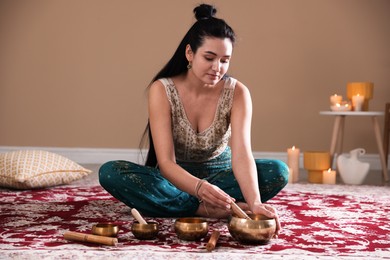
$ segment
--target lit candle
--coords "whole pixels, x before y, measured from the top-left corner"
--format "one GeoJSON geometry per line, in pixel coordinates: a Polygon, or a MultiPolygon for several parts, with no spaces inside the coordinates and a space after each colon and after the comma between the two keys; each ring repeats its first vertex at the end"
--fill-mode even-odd
{"type": "Polygon", "coordinates": [[[288,155],[288,159],[287,162],[289,169],[293,170],[292,171],[291,176],[292,174],[292,182],[297,182],[299,179],[299,162],[300,150],[294,146],[293,147],[288,149],[287,151],[288,155]]]}
{"type": "Polygon", "coordinates": [[[331,169],[330,167],[328,170],[324,170],[323,173],[323,184],[335,184],[336,182],[336,171],[332,170],[331,169]]]}
{"type": "Polygon", "coordinates": [[[362,108],[364,101],[364,96],[358,94],[353,96],[352,97],[352,104],[355,112],[356,111],[361,111],[362,109],[362,108]]]}
{"type": "Polygon", "coordinates": [[[346,101],[342,101],[341,103],[336,103],[335,105],[331,106],[331,110],[334,111],[347,111],[351,110],[351,108],[350,103],[346,101]]]}
{"type": "Polygon", "coordinates": [[[330,100],[331,106],[338,104],[340,104],[342,100],[342,96],[340,95],[335,94],[331,96],[330,95],[330,100]]]}

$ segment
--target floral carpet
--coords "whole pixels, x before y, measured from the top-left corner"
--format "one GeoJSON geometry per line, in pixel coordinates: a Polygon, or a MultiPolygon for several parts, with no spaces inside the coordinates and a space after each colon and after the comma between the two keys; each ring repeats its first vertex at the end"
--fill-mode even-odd
{"type": "Polygon", "coordinates": [[[175,219],[165,218],[145,218],[158,222],[161,228],[157,239],[140,241],[129,231],[134,220],[128,207],[114,199],[99,186],[65,186],[46,189],[19,191],[0,189],[0,259],[26,259],[30,258],[71,259],[102,259],[106,258],[127,259],[134,256],[138,259],[162,259],[181,258],[202,259],[206,258],[217,259],[251,259],[255,258],[270,259],[357,259],[390,259],[390,187],[307,184],[288,184],[285,189],[269,202],[277,208],[282,222],[281,235],[265,245],[243,245],[234,240],[229,233],[226,220],[209,219],[209,234],[201,241],[191,242],[178,239],[172,228],[175,219]],[[92,225],[107,222],[118,223],[120,227],[117,246],[108,246],[64,240],[63,234],[68,230],[90,234],[92,225]],[[205,249],[212,230],[219,230],[221,234],[216,247],[211,253],[205,249]]]}

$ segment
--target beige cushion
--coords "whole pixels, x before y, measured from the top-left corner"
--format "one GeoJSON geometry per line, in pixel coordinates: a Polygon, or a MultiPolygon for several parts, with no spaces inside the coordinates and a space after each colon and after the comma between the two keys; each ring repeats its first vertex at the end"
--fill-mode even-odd
{"type": "Polygon", "coordinates": [[[36,150],[24,150],[22,151],[17,151],[0,154],[0,186],[9,188],[22,189],[39,188],[52,186],[71,183],[71,182],[82,178],[92,172],[67,158],[51,152],[36,150]]]}

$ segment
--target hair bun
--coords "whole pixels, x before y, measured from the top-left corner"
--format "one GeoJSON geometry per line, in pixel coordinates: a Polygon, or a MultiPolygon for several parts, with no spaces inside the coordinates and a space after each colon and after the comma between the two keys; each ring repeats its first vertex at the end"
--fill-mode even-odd
{"type": "Polygon", "coordinates": [[[209,19],[210,18],[214,17],[217,11],[215,7],[207,4],[202,4],[192,10],[194,13],[197,20],[209,19]]]}

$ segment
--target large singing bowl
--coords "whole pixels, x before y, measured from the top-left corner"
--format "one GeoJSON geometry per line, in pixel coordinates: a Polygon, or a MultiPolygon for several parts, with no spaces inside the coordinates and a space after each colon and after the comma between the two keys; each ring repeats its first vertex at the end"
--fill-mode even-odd
{"type": "Polygon", "coordinates": [[[240,218],[234,215],[229,218],[228,223],[228,229],[233,238],[241,243],[246,244],[267,244],[271,239],[274,235],[276,230],[276,223],[275,219],[266,217],[267,216],[262,215],[248,214],[251,219],[240,218]]]}

